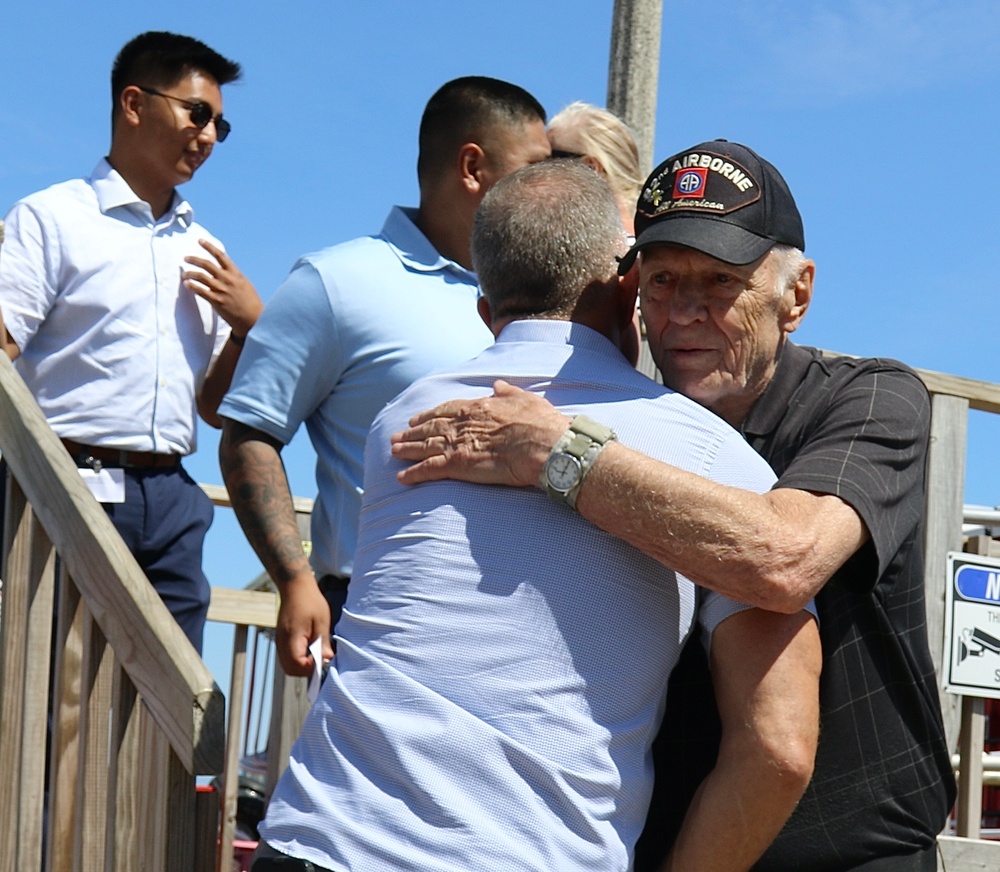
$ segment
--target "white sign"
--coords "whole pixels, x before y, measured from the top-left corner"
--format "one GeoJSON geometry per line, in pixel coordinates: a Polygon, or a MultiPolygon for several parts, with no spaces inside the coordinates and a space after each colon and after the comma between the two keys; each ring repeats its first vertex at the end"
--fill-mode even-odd
{"type": "Polygon", "coordinates": [[[948,584],[946,594],[945,650],[943,660],[943,684],[946,691],[966,696],[1000,698],[1000,559],[959,552],[949,552],[948,557],[948,584]]]}

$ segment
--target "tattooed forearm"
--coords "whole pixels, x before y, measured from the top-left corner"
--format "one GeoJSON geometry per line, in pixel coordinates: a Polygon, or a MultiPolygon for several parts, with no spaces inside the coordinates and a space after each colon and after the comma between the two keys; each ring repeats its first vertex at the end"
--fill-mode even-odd
{"type": "Polygon", "coordinates": [[[279,587],[300,575],[311,572],[301,539],[286,474],[280,455],[281,445],[270,436],[232,420],[225,420],[219,452],[221,470],[237,517],[249,541],[268,572],[279,587]]]}

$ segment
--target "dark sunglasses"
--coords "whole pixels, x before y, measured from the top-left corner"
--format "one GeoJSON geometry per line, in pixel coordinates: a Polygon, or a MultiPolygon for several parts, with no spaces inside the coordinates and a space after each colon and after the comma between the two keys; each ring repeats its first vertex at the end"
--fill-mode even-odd
{"type": "Polygon", "coordinates": [[[205,101],[192,101],[164,93],[145,86],[137,86],[142,91],[148,94],[162,97],[179,102],[189,110],[191,123],[199,129],[205,128],[210,121],[214,121],[217,141],[222,142],[226,139],[231,130],[231,124],[220,114],[213,117],[211,106],[205,101]]]}
{"type": "Polygon", "coordinates": [[[580,153],[562,150],[553,149],[550,156],[554,159],[578,159],[584,157],[585,155],[580,153]]]}

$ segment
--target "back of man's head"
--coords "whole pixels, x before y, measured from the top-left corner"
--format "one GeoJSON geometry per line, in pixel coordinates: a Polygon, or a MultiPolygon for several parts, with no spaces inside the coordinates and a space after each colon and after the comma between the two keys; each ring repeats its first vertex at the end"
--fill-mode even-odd
{"type": "Polygon", "coordinates": [[[499,128],[518,128],[530,122],[545,122],[545,111],[539,102],[525,90],[508,82],[484,76],[466,76],[447,82],[431,97],[422,116],[419,135],[418,179],[423,186],[450,166],[460,147],[469,141],[483,145],[499,128]]]}
{"type": "Polygon", "coordinates": [[[551,160],[520,169],[495,184],[486,195],[476,215],[472,240],[472,261],[495,320],[512,317],[536,317],[569,318],[580,309],[598,301],[588,299],[588,294],[606,295],[617,270],[616,258],[626,250],[625,232],[609,186],[588,167],[574,160],[551,160]]]}
{"type": "Polygon", "coordinates": [[[202,42],[191,37],[164,31],[149,31],[136,36],[121,49],[113,64],[111,76],[112,108],[113,123],[119,111],[119,96],[129,84],[155,88],[168,88],[192,72],[209,74],[219,86],[238,80],[242,73],[240,64],[226,58],[202,42]]]}

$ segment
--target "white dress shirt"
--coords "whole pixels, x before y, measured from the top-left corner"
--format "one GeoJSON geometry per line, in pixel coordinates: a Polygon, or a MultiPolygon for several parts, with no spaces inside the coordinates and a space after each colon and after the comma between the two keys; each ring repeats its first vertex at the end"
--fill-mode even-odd
{"type": "Polygon", "coordinates": [[[170,210],[158,219],[106,160],[102,160],[89,178],[70,180],[31,195],[16,203],[5,219],[5,240],[0,250],[0,312],[10,335],[21,351],[16,366],[56,433],[84,444],[187,455],[196,448],[196,393],[229,335],[229,327],[208,304],[180,283],[186,255],[208,256],[197,240],[203,239],[222,245],[194,220],[192,207],[176,193],[170,210]]]}

